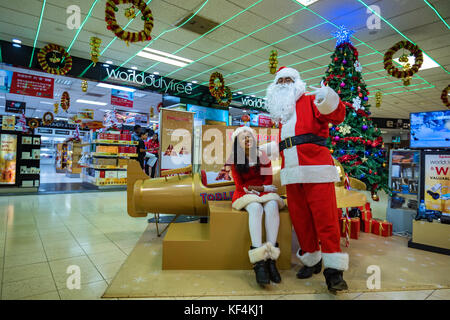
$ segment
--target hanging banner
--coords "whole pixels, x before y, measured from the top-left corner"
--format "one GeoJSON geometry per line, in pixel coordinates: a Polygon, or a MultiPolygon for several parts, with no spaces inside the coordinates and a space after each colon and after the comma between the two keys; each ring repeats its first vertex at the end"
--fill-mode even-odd
{"type": "Polygon", "coordinates": [[[428,210],[434,210],[443,213],[450,213],[450,154],[425,154],[425,158],[424,193],[425,205],[428,210]]]}
{"type": "Polygon", "coordinates": [[[134,93],[129,91],[125,91],[116,89],[111,89],[111,104],[116,106],[120,106],[129,108],[133,108],[133,103],[134,93]]]}
{"type": "Polygon", "coordinates": [[[30,96],[53,99],[54,85],[54,79],[52,78],[22,73],[14,72],[13,75],[10,89],[10,93],[30,96]]]}
{"type": "MultiPolygon", "coordinates": [[[[231,166],[227,164],[227,161],[230,157],[233,147],[231,138],[233,133],[238,126],[204,125],[202,127],[201,166],[201,170],[202,184],[207,185],[224,182],[232,181],[231,172],[231,166]]],[[[272,141],[278,141],[279,129],[265,128],[252,128],[256,131],[259,146],[272,141]]]]}
{"type": "Polygon", "coordinates": [[[160,118],[161,129],[160,132],[160,165],[161,171],[180,168],[192,165],[193,135],[194,113],[190,112],[166,109],[161,109],[160,118]]]}
{"type": "Polygon", "coordinates": [[[77,114],[77,119],[86,120],[93,120],[94,118],[94,110],[92,109],[81,109],[77,114]]]}
{"type": "Polygon", "coordinates": [[[15,125],[16,121],[15,116],[8,116],[4,115],[3,117],[2,115],[2,130],[8,130],[12,131],[15,129],[15,125]]]}
{"type": "Polygon", "coordinates": [[[16,168],[17,146],[17,135],[11,134],[1,134],[0,137],[0,184],[4,184],[13,185],[16,183],[16,168]]]}

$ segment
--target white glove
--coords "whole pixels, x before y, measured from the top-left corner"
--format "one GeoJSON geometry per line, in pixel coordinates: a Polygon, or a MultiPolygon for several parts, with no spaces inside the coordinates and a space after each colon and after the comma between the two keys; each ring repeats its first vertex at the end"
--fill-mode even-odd
{"type": "Polygon", "coordinates": [[[250,191],[245,187],[242,189],[248,194],[254,194],[259,196],[260,194],[261,193],[255,190],[250,190],[250,191]]]}
{"type": "Polygon", "coordinates": [[[316,104],[320,104],[326,97],[328,92],[328,87],[324,85],[323,80],[321,83],[321,87],[319,88],[311,86],[308,86],[313,89],[315,89],[311,92],[307,93],[304,94],[308,96],[312,95],[315,95],[315,102],[316,104]]]}
{"type": "Polygon", "coordinates": [[[264,192],[277,192],[277,187],[273,185],[264,185],[264,192]]]}

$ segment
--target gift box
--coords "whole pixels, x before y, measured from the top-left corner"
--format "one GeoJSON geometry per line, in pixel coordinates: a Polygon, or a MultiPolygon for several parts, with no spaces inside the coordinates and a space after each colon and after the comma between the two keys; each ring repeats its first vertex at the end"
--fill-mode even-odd
{"type": "Polygon", "coordinates": [[[346,235],[346,226],[349,220],[349,230],[350,238],[353,239],[357,239],[359,238],[360,230],[360,219],[358,218],[352,218],[348,220],[344,217],[340,218],[340,231],[341,237],[345,237],[346,235]]]}
{"type": "Polygon", "coordinates": [[[376,220],[372,220],[372,228],[371,230],[373,234],[378,235],[385,237],[393,236],[392,235],[392,223],[391,223],[387,221],[376,220]]]}
{"type": "Polygon", "coordinates": [[[372,225],[373,221],[372,219],[368,219],[368,220],[361,219],[361,225],[360,223],[361,228],[360,230],[367,233],[371,233],[372,229],[372,225]]]}

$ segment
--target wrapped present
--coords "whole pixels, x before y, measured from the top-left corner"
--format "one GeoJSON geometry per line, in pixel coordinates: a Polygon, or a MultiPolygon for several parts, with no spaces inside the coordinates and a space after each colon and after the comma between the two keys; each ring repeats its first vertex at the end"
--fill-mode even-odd
{"type": "Polygon", "coordinates": [[[361,220],[368,220],[368,221],[372,219],[372,213],[371,211],[366,209],[367,210],[361,210],[361,220]]]}
{"type": "Polygon", "coordinates": [[[348,223],[348,231],[351,239],[357,239],[359,238],[360,228],[360,219],[358,218],[353,218],[347,219],[346,217],[342,217],[341,219],[340,217],[340,231],[341,237],[346,237],[346,233],[347,225],[348,223]]]}
{"type": "Polygon", "coordinates": [[[368,233],[371,233],[372,231],[372,229],[373,219],[366,220],[362,219],[361,221],[360,228],[361,226],[361,231],[368,233]]]}
{"type": "Polygon", "coordinates": [[[372,228],[371,230],[373,234],[378,235],[385,237],[393,236],[392,235],[392,223],[391,223],[387,221],[375,220],[371,220],[373,221],[372,228]]]}

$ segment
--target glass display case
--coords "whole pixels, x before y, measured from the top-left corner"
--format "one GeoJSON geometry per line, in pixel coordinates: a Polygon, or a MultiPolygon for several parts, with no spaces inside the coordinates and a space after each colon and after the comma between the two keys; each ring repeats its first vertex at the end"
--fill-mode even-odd
{"type": "Polygon", "coordinates": [[[388,221],[393,222],[393,232],[412,232],[412,222],[417,212],[420,181],[420,151],[412,150],[390,150],[389,184],[392,190],[392,197],[390,197],[388,204],[387,215],[388,221]]]}

